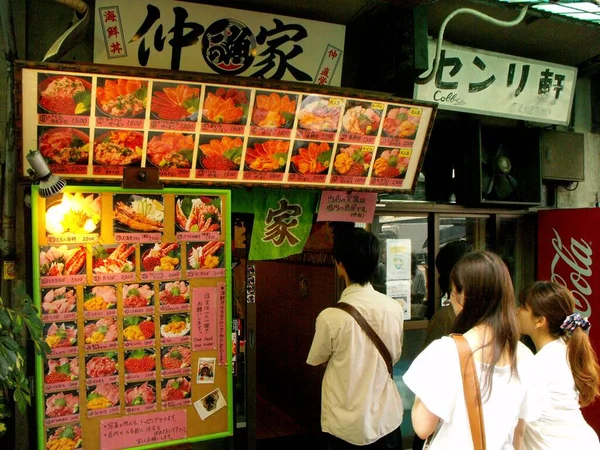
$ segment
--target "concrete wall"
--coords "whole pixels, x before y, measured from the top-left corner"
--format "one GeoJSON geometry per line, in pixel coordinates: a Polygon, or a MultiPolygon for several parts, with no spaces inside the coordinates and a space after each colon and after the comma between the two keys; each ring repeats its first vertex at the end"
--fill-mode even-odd
{"type": "Polygon", "coordinates": [[[591,84],[589,78],[583,78],[578,81],[576,89],[574,107],[575,112],[574,131],[584,133],[585,145],[584,159],[585,181],[579,183],[575,190],[569,191],[562,187],[558,188],[557,195],[557,208],[581,208],[594,206],[596,200],[596,196],[600,191],[600,135],[591,133],[591,84]]]}

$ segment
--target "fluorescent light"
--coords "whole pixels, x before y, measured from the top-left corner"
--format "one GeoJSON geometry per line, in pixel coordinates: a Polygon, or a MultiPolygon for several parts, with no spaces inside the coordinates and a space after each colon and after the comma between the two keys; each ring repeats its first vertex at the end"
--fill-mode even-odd
{"type": "Polygon", "coordinates": [[[574,12],[572,8],[562,6],[555,4],[544,4],[542,5],[535,5],[533,8],[537,10],[540,10],[553,13],[556,14],[561,14],[570,13],[574,12]]]}
{"type": "Polygon", "coordinates": [[[572,13],[564,14],[564,16],[573,18],[581,20],[591,21],[598,20],[600,19],[600,15],[598,15],[590,13],[586,13],[582,12],[583,13],[572,13]]]}
{"type": "Polygon", "coordinates": [[[600,13],[600,6],[592,3],[590,2],[578,2],[574,3],[569,3],[569,7],[575,8],[586,12],[596,13],[600,13]]]}

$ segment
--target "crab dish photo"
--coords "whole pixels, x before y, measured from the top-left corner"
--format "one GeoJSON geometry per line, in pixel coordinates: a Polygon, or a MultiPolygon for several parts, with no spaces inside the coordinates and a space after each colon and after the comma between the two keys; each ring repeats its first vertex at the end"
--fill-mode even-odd
{"type": "Polygon", "coordinates": [[[120,273],[133,272],[134,268],[134,259],[135,245],[121,244],[114,248],[107,248],[99,245],[94,248],[93,255],[93,273],[97,274],[108,273],[120,273]]]}
{"type": "Polygon", "coordinates": [[[218,232],[221,228],[221,201],[219,197],[204,197],[194,198],[187,196],[177,198],[176,203],[176,222],[178,227],[183,231],[198,232],[218,232]]]}
{"type": "Polygon", "coordinates": [[[86,255],[86,250],[84,246],[74,247],[70,248],[64,245],[57,247],[51,247],[44,251],[40,251],[40,275],[45,276],[66,276],[75,275],[83,271],[85,267],[86,255]]]}
{"type": "Polygon", "coordinates": [[[175,270],[179,267],[180,259],[179,257],[180,249],[179,243],[157,243],[147,250],[143,251],[141,259],[141,264],[144,271],[170,271],[175,270]]]}
{"type": "Polygon", "coordinates": [[[221,267],[223,260],[223,254],[222,249],[224,245],[224,241],[213,241],[203,244],[195,245],[191,244],[192,246],[188,253],[188,269],[211,269],[221,267]]]}

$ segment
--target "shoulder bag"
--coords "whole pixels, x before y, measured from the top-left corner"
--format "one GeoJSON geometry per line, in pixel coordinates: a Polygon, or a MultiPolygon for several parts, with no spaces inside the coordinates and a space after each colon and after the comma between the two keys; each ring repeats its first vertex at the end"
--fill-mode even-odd
{"type": "Polygon", "coordinates": [[[391,354],[381,339],[356,308],[349,304],[344,302],[339,302],[335,305],[331,307],[339,309],[347,312],[354,318],[369,337],[382,356],[388,369],[389,374],[393,379],[393,367],[391,354]]]}
{"type": "Polygon", "coordinates": [[[466,339],[461,334],[450,334],[454,340],[458,350],[466,405],[474,448],[474,450],[486,450],[485,429],[483,419],[481,398],[479,381],[476,371],[471,349],[466,339]]]}

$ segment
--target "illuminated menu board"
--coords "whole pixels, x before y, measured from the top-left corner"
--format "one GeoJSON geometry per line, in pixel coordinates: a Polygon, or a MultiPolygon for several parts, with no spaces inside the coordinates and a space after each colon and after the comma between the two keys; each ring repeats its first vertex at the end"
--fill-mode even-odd
{"type": "Polygon", "coordinates": [[[230,270],[230,192],[225,190],[173,189],[136,191],[94,186],[68,187],[65,192],[46,199],[39,197],[34,185],[32,203],[34,236],[33,243],[34,298],[39,308],[44,325],[43,338],[52,349],[46,361],[38,358],[36,368],[39,449],[100,448],[108,450],[151,445],[162,446],[232,435],[230,270]]]}
{"type": "Polygon", "coordinates": [[[320,188],[411,191],[414,187],[436,110],[436,104],[399,99],[389,96],[373,96],[334,88],[309,91],[274,89],[243,84],[238,85],[63,71],[53,71],[22,68],[20,74],[22,113],[22,143],[23,157],[29,150],[39,149],[48,162],[53,172],[67,178],[116,180],[121,178],[125,166],[158,167],[162,181],[193,183],[302,186],[320,188]]]}

